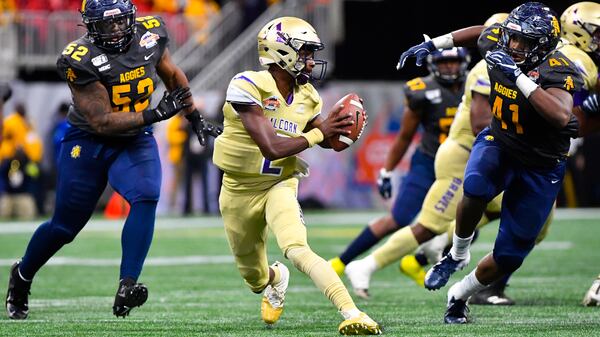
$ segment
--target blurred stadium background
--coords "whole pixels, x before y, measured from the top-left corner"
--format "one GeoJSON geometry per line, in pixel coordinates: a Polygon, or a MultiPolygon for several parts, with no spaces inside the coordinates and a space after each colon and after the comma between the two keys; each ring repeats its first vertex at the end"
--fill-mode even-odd
{"type": "MultiPolygon", "coordinates": [[[[426,74],[426,69],[410,66],[401,72],[394,70],[400,52],[422,39],[422,32],[434,36],[453,29],[472,24],[479,24],[495,12],[508,11],[521,2],[515,1],[486,1],[480,6],[457,2],[348,1],[338,0],[222,0],[137,0],[138,16],[160,15],[165,19],[171,35],[171,51],[175,61],[188,75],[197,103],[211,119],[220,121],[224,90],[232,76],[243,69],[257,69],[256,33],[264,23],[277,16],[292,15],[305,18],[315,26],[326,46],[321,56],[329,61],[328,79],[318,84],[327,108],[347,92],[354,91],[364,97],[371,122],[360,142],[347,151],[339,153],[318,149],[302,154],[312,165],[311,176],[301,184],[300,199],[304,208],[338,208],[369,209],[386,207],[375,191],[373,182],[401,120],[404,107],[401,85],[407,79],[426,74]]],[[[31,165],[22,190],[33,195],[36,202],[35,215],[47,215],[53,206],[54,161],[64,124],[61,109],[70,102],[69,90],[56,74],[55,63],[58,55],[65,45],[84,33],[79,12],[80,0],[5,0],[0,2],[2,13],[0,24],[0,80],[10,81],[15,94],[5,107],[5,139],[11,139],[11,132],[19,133],[19,122],[10,117],[18,110],[26,114],[28,138],[12,137],[29,140],[31,165]]],[[[200,149],[190,137],[180,118],[158,125],[155,130],[163,159],[163,189],[158,214],[180,214],[216,213],[220,174],[210,161],[212,148],[200,149]]],[[[599,139],[596,135],[577,142],[577,149],[571,160],[570,171],[558,204],[565,207],[587,207],[600,205],[600,175],[595,174],[600,166],[600,157],[592,153],[599,139]]],[[[6,140],[0,150],[4,163],[14,155],[18,144],[6,140]]],[[[569,1],[552,1],[546,3],[560,13],[573,2],[569,1]]],[[[396,172],[395,180],[401,179],[409,164],[404,160],[396,172]]],[[[5,188],[10,167],[3,165],[1,180],[5,188]]],[[[102,211],[111,195],[109,190],[99,207],[102,211]]],[[[480,57],[472,51],[473,65],[480,57]]]]}

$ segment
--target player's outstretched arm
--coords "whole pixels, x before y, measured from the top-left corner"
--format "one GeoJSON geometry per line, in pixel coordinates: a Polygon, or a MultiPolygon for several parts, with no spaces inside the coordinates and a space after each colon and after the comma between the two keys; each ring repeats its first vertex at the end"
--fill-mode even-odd
{"type": "Polygon", "coordinates": [[[189,88],[179,88],[175,90],[170,94],[166,92],[156,108],[142,111],[143,112],[127,112],[113,113],[106,88],[99,81],[95,81],[85,85],[81,85],[69,84],[72,94],[74,103],[77,108],[86,118],[91,127],[99,134],[106,135],[114,134],[152,124],[159,121],[168,119],[176,114],[183,109],[190,106],[183,102],[190,97],[189,88]]]}
{"type": "Polygon", "coordinates": [[[397,71],[403,68],[409,58],[415,57],[417,66],[421,66],[425,60],[426,56],[436,49],[440,49],[456,47],[472,47],[476,46],[477,40],[485,28],[485,26],[471,26],[431,39],[426,35],[424,35],[425,41],[410,48],[401,54],[399,61],[396,67],[397,71]]]}
{"type": "Polygon", "coordinates": [[[490,125],[492,118],[491,108],[489,102],[489,96],[481,94],[477,92],[473,91],[472,94],[472,98],[470,112],[471,129],[472,129],[474,135],[478,134],[486,127],[490,125]]]}
{"type": "Polygon", "coordinates": [[[233,107],[238,114],[246,130],[250,136],[258,146],[264,157],[269,160],[275,160],[287,157],[298,153],[323,141],[323,139],[340,134],[347,134],[350,132],[342,128],[354,123],[350,115],[344,116],[339,116],[335,113],[330,113],[327,119],[316,128],[302,134],[302,137],[291,138],[278,136],[272,125],[264,114],[262,109],[257,105],[251,105],[237,104],[233,103],[233,107]]]}

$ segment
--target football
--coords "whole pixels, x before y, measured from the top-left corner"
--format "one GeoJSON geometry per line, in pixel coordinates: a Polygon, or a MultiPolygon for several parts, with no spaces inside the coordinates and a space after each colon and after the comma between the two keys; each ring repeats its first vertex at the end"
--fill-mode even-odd
{"type": "Polygon", "coordinates": [[[336,151],[341,151],[347,148],[355,142],[360,136],[365,125],[367,117],[366,112],[363,106],[363,100],[355,93],[349,93],[339,100],[334,106],[334,109],[341,105],[345,106],[343,107],[339,114],[346,114],[351,113],[353,117],[354,122],[355,123],[345,128],[351,132],[349,135],[339,135],[331,137],[330,140],[331,147],[336,151]]]}

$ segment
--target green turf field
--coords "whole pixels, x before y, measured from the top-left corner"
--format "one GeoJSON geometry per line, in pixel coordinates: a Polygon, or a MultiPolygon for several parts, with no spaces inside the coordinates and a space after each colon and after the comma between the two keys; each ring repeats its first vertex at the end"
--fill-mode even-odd
{"type": "MultiPolygon", "coordinates": [[[[61,250],[55,259],[38,273],[30,296],[30,315],[28,321],[9,321],[3,311],[0,320],[0,336],[336,336],[341,317],[307,277],[289,267],[292,272],[285,313],[274,329],[266,329],[260,319],[260,296],[252,294],[244,285],[232,261],[222,228],[217,218],[163,219],[159,221],[147,264],[140,280],[149,286],[149,301],[124,320],[113,317],[111,308],[117,283],[120,252],[120,222],[94,221],[74,242],[61,250]]],[[[442,323],[447,288],[432,293],[418,287],[398,272],[396,266],[391,266],[375,275],[371,285],[372,300],[368,301],[357,299],[357,305],[382,324],[388,336],[600,336],[600,308],[584,308],[579,305],[581,298],[600,270],[599,257],[600,220],[594,220],[594,213],[600,219],[600,210],[582,215],[559,214],[544,243],[536,248],[520,270],[513,278],[507,291],[518,303],[512,308],[472,306],[471,311],[475,319],[474,323],[466,326],[447,326],[442,323]]],[[[371,214],[336,214],[307,215],[310,244],[315,251],[325,258],[333,257],[358,233],[371,214]]],[[[0,282],[5,292],[10,262],[22,254],[36,223],[0,223],[0,282]]],[[[491,246],[498,225],[493,224],[483,230],[479,240],[472,248],[473,260],[477,261],[491,246]]],[[[284,260],[272,239],[269,248],[270,260],[284,260]]],[[[456,281],[463,271],[450,281],[456,281]]]]}

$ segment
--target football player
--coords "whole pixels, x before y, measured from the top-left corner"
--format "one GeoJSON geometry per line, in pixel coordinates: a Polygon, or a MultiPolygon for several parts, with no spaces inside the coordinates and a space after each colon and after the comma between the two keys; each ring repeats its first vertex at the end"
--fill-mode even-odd
{"type": "Polygon", "coordinates": [[[58,164],[56,205],[52,218],[37,228],[28,245],[22,260],[12,265],[6,301],[8,316],[12,319],[25,319],[28,314],[28,297],[33,279],[38,270],[64,245],[72,241],[88,221],[107,182],[130,203],[131,209],[123,228],[121,240],[122,256],[118,286],[112,313],[118,317],[126,317],[132,308],[142,305],[148,297],[147,287],[137,281],[152,240],[156,207],[160,192],[161,170],[157,146],[150,127],[154,123],[167,119],[184,110],[192,120],[196,129],[202,131],[201,117],[193,108],[187,80],[183,72],[172,62],[168,48],[169,37],[161,17],[148,17],[136,18],[136,8],[130,0],[87,0],[82,3],[81,12],[87,34],[67,45],[57,61],[57,69],[69,86],[73,99],[67,118],[71,126],[63,139],[58,164]],[[150,107],[150,98],[157,84],[160,76],[168,90],[154,109],[150,107]]]}
{"type": "MultiPolygon", "coordinates": [[[[560,50],[570,58],[575,61],[584,75],[584,79],[592,94],[586,98],[581,95],[574,95],[575,105],[581,105],[580,109],[575,109],[574,111],[581,123],[580,135],[586,135],[600,130],[600,109],[596,92],[598,88],[596,83],[598,72],[597,67],[600,62],[600,4],[593,2],[581,2],[572,5],[565,10],[561,16],[563,38],[568,44],[560,50]],[[573,53],[568,55],[567,50],[573,53]]],[[[582,301],[583,306],[597,306],[600,302],[600,274],[593,283],[586,293],[582,301]]]]}
{"type": "Polygon", "coordinates": [[[490,127],[485,128],[477,137],[467,164],[463,186],[464,195],[458,206],[456,227],[450,252],[426,274],[425,284],[430,290],[438,289],[446,284],[450,276],[470,260],[469,248],[473,233],[489,201],[504,191],[499,232],[492,252],[480,260],[476,269],[450,288],[444,322],[451,324],[460,324],[469,322],[467,300],[471,295],[519,268],[524,259],[531,250],[553,206],[564,176],[570,139],[578,136],[578,122],[573,113],[573,92],[580,90],[583,81],[573,62],[556,49],[560,36],[560,24],[556,15],[551,9],[540,3],[528,2],[514,9],[503,23],[490,26],[473,26],[447,34],[413,47],[401,55],[399,65],[400,69],[409,57],[415,56],[419,66],[425,56],[438,48],[469,45],[476,42],[487,63],[491,87],[489,101],[494,117],[490,127]]]}
{"type": "Polygon", "coordinates": [[[306,229],[297,197],[298,179],[308,173],[308,164],[295,155],[317,144],[329,148],[329,137],[349,133],[344,127],[353,124],[350,114],[338,114],[342,107],[335,108],[326,118],[321,117],[322,99],[308,80],[324,78],[326,62],[315,59],[315,52],[325,48],[313,27],[302,19],[291,17],[280,17],[266,24],[258,34],[259,61],[266,71],[246,71],[236,75],[229,84],[223,109],[225,120],[223,133],[215,142],[213,162],[224,171],[219,203],[229,244],[242,277],[252,292],[262,293],[261,313],[263,321],[269,325],[277,322],[283,310],[285,295],[289,280],[289,271],[283,263],[278,262],[268,265],[266,249],[267,228],[273,232],[284,255],[296,268],[310,277],[316,285],[335,306],[345,319],[337,328],[341,334],[381,334],[380,326],[365,314],[358,310],[339,277],[325,260],[314,253],[308,245],[306,229]]]}
{"type": "MultiPolygon", "coordinates": [[[[435,51],[428,56],[427,62],[430,75],[424,78],[419,77],[407,82],[404,88],[406,102],[401,127],[387,156],[384,167],[380,171],[378,182],[379,191],[383,198],[388,199],[392,193],[391,176],[394,169],[404,156],[418,128],[422,126],[424,130],[419,147],[412,156],[410,170],[402,180],[391,213],[370,222],[353,242],[337,257],[329,261],[339,275],[343,273],[346,265],[376,244],[386,236],[410,225],[421,209],[421,205],[426,194],[435,179],[434,166],[434,158],[439,147],[445,140],[461,99],[465,77],[470,58],[465,48],[449,48],[435,51]]],[[[405,235],[414,238],[411,243],[427,239],[434,234],[425,228],[413,228],[414,233],[407,229],[401,232],[405,235]]],[[[355,288],[359,296],[368,298],[368,292],[355,288]]],[[[351,279],[353,270],[349,264],[346,273],[351,279]]]]}

